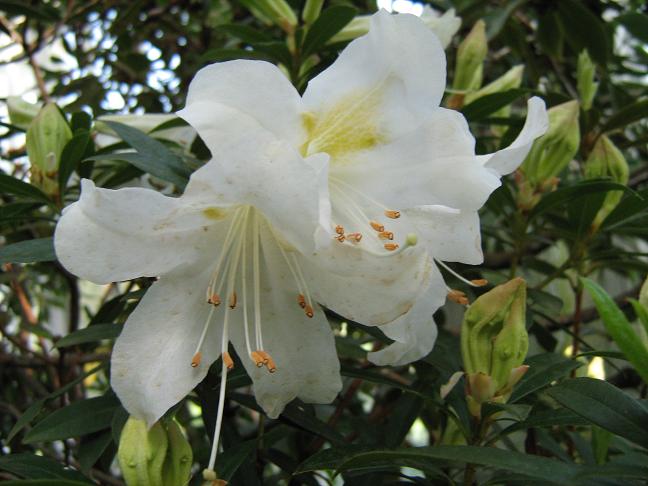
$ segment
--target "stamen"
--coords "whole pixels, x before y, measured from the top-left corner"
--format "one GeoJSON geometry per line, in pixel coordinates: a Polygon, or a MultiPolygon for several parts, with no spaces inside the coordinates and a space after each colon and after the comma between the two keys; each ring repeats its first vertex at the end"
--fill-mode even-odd
{"type": "Polygon", "coordinates": [[[384,231],[379,233],[378,234],[379,238],[383,239],[392,240],[394,239],[394,235],[393,232],[389,231],[384,231]]]}
{"type": "Polygon", "coordinates": [[[354,232],[356,233],[350,233],[346,235],[346,238],[350,240],[355,243],[359,243],[360,242],[362,238],[362,234],[358,232],[354,232]]]}
{"type": "Polygon", "coordinates": [[[385,249],[389,251],[394,251],[398,249],[399,247],[400,246],[396,243],[385,243],[384,246],[385,249]]]}
{"type": "Polygon", "coordinates": [[[199,351],[195,353],[191,361],[191,366],[194,368],[198,367],[200,365],[202,357],[202,353],[199,351]]]}
{"type": "Polygon", "coordinates": [[[399,211],[395,210],[385,210],[384,212],[385,216],[391,219],[397,219],[399,218],[401,214],[399,211]]]}
{"type": "Polygon", "coordinates": [[[345,240],[345,235],[343,234],[339,234],[341,235],[337,235],[334,237],[338,242],[343,243],[345,240]]]}
{"type": "Polygon", "coordinates": [[[270,355],[267,352],[260,350],[256,352],[263,358],[264,362],[263,364],[264,364],[270,373],[274,373],[277,369],[276,365],[274,361],[270,355]]]}
{"type": "Polygon", "coordinates": [[[235,291],[230,295],[229,301],[229,305],[230,309],[235,309],[235,308],[237,304],[237,295],[235,291]]]}
{"type": "Polygon", "coordinates": [[[344,233],[344,227],[340,225],[336,225],[335,230],[335,232],[339,235],[343,235],[344,233]]]}
{"type": "Polygon", "coordinates": [[[263,346],[261,328],[261,317],[260,294],[260,277],[259,246],[259,218],[255,211],[254,215],[253,230],[253,286],[255,328],[256,348],[261,350],[263,346]]]}
{"type": "Polygon", "coordinates": [[[469,301],[465,293],[461,291],[454,289],[450,289],[447,295],[448,299],[458,304],[463,305],[465,306],[469,304],[469,301]]]}
{"type": "Polygon", "coordinates": [[[298,294],[297,300],[300,307],[303,309],[306,307],[306,304],[304,296],[302,293],[298,294]]]}
{"type": "Polygon", "coordinates": [[[225,365],[228,370],[232,370],[234,367],[234,363],[229,352],[226,351],[222,353],[222,358],[225,365]]]}
{"type": "Polygon", "coordinates": [[[488,282],[487,280],[483,279],[472,280],[468,280],[460,275],[443,262],[435,259],[434,261],[458,279],[467,285],[474,287],[481,287],[487,284],[488,282]]]}
{"type": "Polygon", "coordinates": [[[218,478],[216,472],[211,469],[205,469],[202,473],[203,479],[209,482],[209,486],[227,486],[227,481],[218,478]]]}
{"type": "Polygon", "coordinates": [[[226,256],[229,252],[231,243],[234,236],[234,230],[240,222],[240,218],[238,217],[243,208],[238,208],[234,214],[230,223],[218,262],[212,274],[207,290],[207,300],[209,301],[215,293],[215,287],[221,268],[226,256]]]}
{"type": "Polygon", "coordinates": [[[215,306],[211,306],[205,323],[198,342],[196,347],[194,355],[192,359],[191,366],[195,368],[200,364],[201,353],[200,352],[201,348],[206,336],[214,311],[216,307],[215,306]]]}
{"type": "Polygon", "coordinates": [[[379,232],[384,232],[385,230],[384,225],[374,220],[370,220],[372,221],[369,221],[370,226],[376,231],[379,232]]]}
{"type": "Polygon", "coordinates": [[[220,305],[221,301],[220,297],[218,294],[214,293],[208,298],[208,303],[213,305],[216,307],[220,305]]]}
{"type": "MultiPolygon", "coordinates": [[[[250,337],[249,333],[248,318],[247,293],[247,238],[245,238],[243,244],[243,252],[241,272],[242,274],[241,278],[242,292],[243,318],[245,341],[248,354],[252,353],[251,352],[250,337]]],[[[247,231],[246,227],[245,231],[247,231]]]]}
{"type": "Polygon", "coordinates": [[[259,352],[260,351],[253,351],[250,355],[251,359],[254,361],[255,365],[259,368],[263,367],[264,363],[264,359],[259,352]]]}
{"type": "Polygon", "coordinates": [[[311,318],[314,316],[314,312],[312,306],[307,304],[304,309],[304,311],[307,317],[311,318]]]}

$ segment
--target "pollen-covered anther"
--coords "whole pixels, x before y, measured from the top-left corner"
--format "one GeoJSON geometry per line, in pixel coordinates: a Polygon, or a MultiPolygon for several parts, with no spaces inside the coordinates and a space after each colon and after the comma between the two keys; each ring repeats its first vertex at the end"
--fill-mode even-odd
{"type": "Polygon", "coordinates": [[[195,353],[195,354],[192,358],[191,362],[191,366],[194,368],[198,367],[200,365],[202,357],[202,353],[199,351],[195,353]]]}
{"type": "Polygon", "coordinates": [[[340,234],[333,237],[339,242],[342,243],[344,242],[346,238],[344,234],[340,234]]]}
{"type": "Polygon", "coordinates": [[[208,298],[208,303],[213,305],[215,306],[219,306],[221,302],[220,296],[218,294],[214,293],[208,298]]]}
{"type": "Polygon", "coordinates": [[[385,210],[384,212],[385,216],[391,219],[397,219],[399,218],[401,214],[399,211],[395,210],[385,210]]]}
{"type": "Polygon", "coordinates": [[[350,233],[346,235],[346,238],[351,241],[355,243],[356,243],[360,242],[362,238],[362,234],[358,232],[354,232],[356,233],[350,233]]]}
{"type": "Polygon", "coordinates": [[[470,281],[474,286],[476,286],[480,287],[488,285],[488,280],[486,279],[475,279],[470,281]]]}
{"type": "Polygon", "coordinates": [[[470,303],[469,302],[468,298],[464,292],[458,290],[452,289],[450,290],[449,290],[447,295],[448,299],[458,304],[463,305],[467,305],[470,303]]]}
{"type": "Polygon", "coordinates": [[[236,307],[237,303],[237,296],[236,292],[232,292],[232,293],[229,298],[229,305],[230,309],[234,309],[236,307]]]}
{"type": "Polygon", "coordinates": [[[339,235],[343,235],[345,231],[343,226],[339,225],[336,225],[335,230],[336,234],[339,235]]]}
{"type": "Polygon", "coordinates": [[[378,234],[379,238],[383,239],[392,240],[394,239],[394,235],[393,232],[387,231],[383,231],[379,233],[378,234]]]}
{"type": "Polygon", "coordinates": [[[259,351],[254,351],[250,353],[251,360],[252,359],[257,367],[260,368],[264,366],[264,359],[262,355],[261,355],[259,351]]]}
{"type": "Polygon", "coordinates": [[[400,246],[396,243],[386,243],[383,245],[386,250],[390,251],[394,251],[398,249],[399,247],[400,246]]]}
{"type": "Polygon", "coordinates": [[[304,311],[307,317],[311,318],[314,316],[314,312],[312,306],[308,304],[306,304],[305,308],[304,306],[304,311]]]}
{"type": "Polygon", "coordinates": [[[232,370],[234,367],[234,362],[229,353],[229,352],[226,351],[222,353],[222,358],[225,365],[228,370],[232,370]]]}
{"type": "Polygon", "coordinates": [[[303,309],[306,307],[306,303],[305,298],[303,294],[298,294],[297,301],[300,307],[303,309]]]}
{"type": "Polygon", "coordinates": [[[264,359],[264,364],[270,373],[274,373],[277,369],[276,365],[274,361],[270,355],[266,352],[262,350],[260,350],[256,352],[263,357],[263,361],[264,359]]]}
{"type": "Polygon", "coordinates": [[[370,225],[375,231],[380,232],[386,231],[385,230],[384,225],[376,221],[373,220],[369,222],[370,225]]]}

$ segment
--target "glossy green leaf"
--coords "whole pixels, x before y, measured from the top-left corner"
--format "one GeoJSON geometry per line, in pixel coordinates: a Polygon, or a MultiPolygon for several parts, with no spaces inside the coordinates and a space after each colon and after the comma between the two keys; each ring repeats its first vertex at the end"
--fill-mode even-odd
{"type": "Polygon", "coordinates": [[[116,324],[95,324],[74,332],[58,340],[55,344],[56,347],[60,348],[108,339],[114,339],[121,333],[122,325],[116,324]]]}
{"type": "Polygon", "coordinates": [[[74,171],[85,155],[90,142],[90,133],[85,130],[78,130],[65,146],[61,154],[61,160],[58,175],[59,189],[63,192],[71,175],[74,171]]]}
{"type": "MultiPolygon", "coordinates": [[[[30,453],[19,453],[0,456],[0,471],[8,472],[22,478],[29,479],[37,479],[48,480],[59,479],[64,480],[87,481],[78,484],[88,484],[89,482],[82,474],[74,470],[66,469],[55,460],[30,453]]],[[[46,484],[56,484],[53,481],[46,484]]],[[[19,484],[29,483],[26,481],[19,484]]],[[[4,481],[3,484],[8,484],[4,481]]]]}
{"type": "Polygon", "coordinates": [[[530,367],[521,380],[514,388],[508,403],[514,403],[528,395],[545,387],[555,380],[566,376],[572,371],[582,365],[582,363],[565,358],[557,354],[551,353],[546,353],[529,358],[524,362],[530,367]]]}
{"type": "Polygon", "coordinates": [[[45,400],[38,400],[30,405],[23,413],[18,419],[10,431],[7,437],[7,441],[9,442],[26,426],[37,416],[42,409],[45,402],[45,400]]]}
{"type": "Polygon", "coordinates": [[[46,194],[45,194],[37,187],[11,176],[4,174],[0,174],[0,193],[10,194],[18,197],[24,199],[47,203],[51,202],[46,194]]]}
{"type": "Polygon", "coordinates": [[[0,264],[9,263],[30,263],[54,261],[56,258],[52,236],[45,238],[39,238],[13,243],[0,247],[0,264]]]}
{"type": "Polygon", "coordinates": [[[344,27],[356,16],[357,12],[356,8],[340,5],[330,7],[322,12],[318,18],[313,24],[306,35],[302,48],[303,58],[307,57],[323,45],[344,27]]]}
{"type": "Polygon", "coordinates": [[[489,94],[479,98],[463,107],[461,111],[468,121],[477,121],[482,119],[504,107],[509,105],[529,92],[527,89],[513,89],[505,91],[489,94]]]}
{"type": "Polygon", "coordinates": [[[592,298],[599,314],[609,334],[626,357],[633,365],[644,381],[648,383],[648,349],[639,337],[623,313],[614,301],[606,292],[603,288],[590,279],[582,278],[581,280],[585,288],[592,298]]]}
{"type": "Polygon", "coordinates": [[[547,394],[567,408],[587,419],[594,424],[599,426],[644,447],[648,447],[648,409],[639,402],[605,381],[589,378],[577,378],[566,380],[547,390],[547,394]]]}
{"type": "Polygon", "coordinates": [[[623,26],[636,38],[644,43],[648,43],[648,15],[637,12],[630,12],[616,17],[615,21],[623,26]]]}
{"type": "Polygon", "coordinates": [[[34,426],[26,435],[23,442],[30,443],[57,440],[88,434],[110,427],[115,409],[119,404],[118,400],[112,393],[101,397],[77,401],[52,413],[34,426]]]}
{"type": "Polygon", "coordinates": [[[602,127],[603,132],[608,132],[625,127],[630,124],[648,117],[648,98],[644,98],[625,106],[614,113],[602,127]]]}
{"type": "Polygon", "coordinates": [[[587,49],[592,59],[598,63],[604,65],[608,61],[610,48],[609,42],[609,37],[601,20],[588,8],[587,4],[577,0],[561,0],[555,3],[557,8],[566,38],[575,52],[579,52],[583,49],[587,49]]]}

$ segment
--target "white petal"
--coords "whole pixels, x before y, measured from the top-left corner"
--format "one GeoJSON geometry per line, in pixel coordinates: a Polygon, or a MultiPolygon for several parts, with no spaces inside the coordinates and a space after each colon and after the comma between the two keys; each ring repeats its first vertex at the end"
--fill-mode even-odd
{"type": "Polygon", "coordinates": [[[454,9],[450,9],[440,16],[432,8],[425,4],[421,18],[425,23],[439,38],[444,48],[448,46],[452,39],[459,29],[461,25],[461,18],[457,17],[454,9]]]}
{"type": "Polygon", "coordinates": [[[511,173],[522,163],[530,150],[534,140],[543,135],[548,130],[548,117],[544,101],[537,97],[532,97],[528,102],[528,111],[526,120],[523,128],[517,138],[512,142],[510,146],[491,154],[478,156],[478,160],[486,167],[494,171],[501,176],[511,173]]]}
{"type": "Polygon", "coordinates": [[[448,110],[443,110],[429,122],[401,137],[392,143],[359,153],[348,163],[330,165],[331,176],[341,180],[390,208],[403,209],[422,205],[439,204],[461,209],[477,209],[482,206],[492,191],[501,185],[498,176],[478,162],[472,153],[472,139],[468,137],[457,116],[449,116],[448,110]]]}
{"type": "Polygon", "coordinates": [[[421,206],[405,210],[404,214],[415,227],[419,242],[427,248],[430,255],[439,260],[449,262],[460,262],[470,264],[480,264],[483,260],[479,217],[477,211],[467,210],[462,211],[444,206],[421,206]]]}
{"type": "Polygon", "coordinates": [[[206,138],[201,129],[203,121],[214,115],[220,105],[224,105],[232,110],[252,118],[264,128],[283,140],[297,147],[303,135],[303,128],[301,120],[302,104],[299,94],[280,70],[276,66],[263,61],[235,60],[210,65],[200,70],[190,84],[185,108],[178,114],[196,128],[202,137],[206,138]]]}
{"type": "Polygon", "coordinates": [[[420,296],[411,310],[400,318],[380,328],[385,334],[395,342],[381,350],[367,354],[369,361],[377,365],[401,366],[423,358],[431,351],[437,338],[438,331],[432,315],[444,303],[446,294],[445,285],[438,270],[435,269],[432,276],[429,287],[420,296]]]}
{"type": "Polygon", "coordinates": [[[324,154],[317,154],[305,160],[293,149],[283,142],[274,141],[268,144],[246,143],[233,150],[225,162],[212,160],[191,175],[184,197],[201,200],[212,198],[218,204],[247,204],[255,207],[264,214],[285,240],[303,252],[313,251],[318,242],[327,242],[320,237],[330,226],[330,207],[328,203],[328,157],[324,154]]]}
{"type": "Polygon", "coordinates": [[[391,321],[407,312],[413,305],[422,288],[426,285],[432,266],[425,252],[417,248],[384,257],[375,256],[357,247],[349,245],[340,245],[336,243],[325,250],[301,260],[306,278],[317,301],[326,307],[348,319],[367,325],[381,325],[391,321]]]}
{"type": "Polygon", "coordinates": [[[205,377],[210,364],[220,356],[220,340],[221,326],[213,322],[202,349],[202,361],[200,366],[192,368],[191,361],[210,307],[205,301],[205,290],[210,275],[208,271],[200,274],[195,267],[190,271],[164,276],[150,288],[138,306],[130,315],[114,347],[111,362],[111,385],[129,413],[151,425],[171,407],[183,398],[205,377]]]}
{"type": "MultiPolygon", "coordinates": [[[[446,66],[445,55],[439,40],[419,18],[408,14],[391,15],[384,10],[372,15],[369,33],[349,44],[330,67],[310,81],[303,98],[305,106],[316,118],[337,113],[344,113],[344,119],[371,120],[380,127],[379,133],[387,133],[391,136],[409,131],[439,105],[445,86],[446,66]]],[[[350,127],[358,124],[349,122],[350,127]]],[[[345,121],[336,115],[338,121],[345,121]]]]}
{"type": "Polygon", "coordinates": [[[56,255],[64,267],[74,274],[97,283],[106,283],[144,276],[157,276],[184,265],[193,263],[211,246],[216,230],[213,226],[214,221],[204,215],[201,208],[189,207],[183,199],[168,197],[152,190],[140,188],[128,188],[113,190],[96,188],[90,180],[83,180],[80,200],[67,207],[56,228],[55,237],[56,255]]]}
{"type": "MultiPolygon", "coordinates": [[[[322,311],[316,306],[313,318],[308,318],[297,302],[297,291],[295,281],[278,248],[268,233],[261,230],[262,265],[261,272],[261,306],[263,346],[264,351],[268,352],[276,363],[277,371],[270,374],[266,368],[257,368],[247,356],[241,308],[232,313],[235,318],[230,329],[231,340],[254,383],[254,391],[257,402],[271,418],[276,418],[288,403],[295,398],[311,403],[331,403],[342,387],[333,333],[322,311]]],[[[253,307],[249,305],[251,321],[253,318],[253,307]]],[[[253,325],[249,326],[253,337],[253,325]]]]}

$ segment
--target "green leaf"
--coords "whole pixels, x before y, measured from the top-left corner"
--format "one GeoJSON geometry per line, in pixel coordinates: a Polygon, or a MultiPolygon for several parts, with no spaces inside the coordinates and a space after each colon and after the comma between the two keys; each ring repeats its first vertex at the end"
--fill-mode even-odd
{"type": "Polygon", "coordinates": [[[590,378],[577,378],[566,380],[546,391],[550,396],[567,408],[580,415],[596,425],[601,427],[644,447],[648,447],[648,408],[647,408],[612,385],[604,381],[590,378]]]}
{"type": "Polygon", "coordinates": [[[73,133],[80,131],[90,131],[92,126],[92,119],[91,115],[83,111],[79,111],[72,114],[70,124],[73,133]]]}
{"type": "Polygon", "coordinates": [[[137,151],[137,153],[121,153],[90,157],[89,160],[103,160],[107,159],[118,160],[124,160],[160,179],[173,183],[180,188],[184,188],[190,175],[190,171],[185,165],[180,157],[170,150],[161,142],[141,131],[123,124],[112,121],[102,121],[113,130],[127,143],[137,151]]]}
{"type": "Polygon", "coordinates": [[[562,57],[564,38],[564,34],[560,23],[559,16],[554,9],[549,9],[538,18],[538,28],[536,32],[536,39],[544,51],[551,56],[558,58],[562,57]]]}
{"type": "Polygon", "coordinates": [[[468,121],[476,121],[481,120],[500,109],[511,104],[516,100],[529,92],[527,89],[512,89],[506,91],[489,94],[479,98],[465,106],[461,111],[468,121]]]}
{"type": "Polygon", "coordinates": [[[623,313],[611,297],[606,293],[604,289],[590,279],[581,278],[581,282],[589,293],[608,332],[616,344],[646,383],[648,383],[648,349],[634,330],[623,313]]]}
{"type": "Polygon", "coordinates": [[[63,149],[61,156],[61,162],[59,168],[58,177],[59,187],[61,192],[64,192],[69,178],[83,158],[90,142],[90,133],[86,130],[79,130],[68,142],[63,149]]]}
{"type": "Polygon", "coordinates": [[[275,59],[267,53],[255,50],[226,48],[217,48],[215,49],[210,49],[201,56],[201,59],[207,62],[222,62],[231,60],[242,59],[274,61],[275,59]]]}
{"type": "Polygon", "coordinates": [[[91,433],[110,427],[115,409],[119,404],[118,399],[112,394],[108,394],[101,397],[88,399],[75,402],[61,409],[57,410],[35,425],[26,435],[23,442],[28,443],[41,442],[64,439],[91,433]]]}
{"type": "Polygon", "coordinates": [[[323,11],[318,18],[313,24],[306,35],[302,48],[302,52],[304,59],[313,53],[349,23],[357,15],[357,10],[351,6],[332,6],[323,11]]]}
{"type": "Polygon", "coordinates": [[[581,366],[583,364],[576,361],[568,359],[554,353],[544,353],[527,359],[524,363],[530,366],[528,370],[520,381],[514,388],[508,403],[514,403],[528,395],[547,386],[556,379],[561,378],[567,375],[573,370],[581,366]]]}
{"type": "Polygon", "coordinates": [[[226,24],[224,25],[219,25],[217,28],[218,31],[229,34],[249,44],[253,44],[257,42],[272,42],[273,38],[264,32],[246,25],[234,24],[226,24]]]}
{"type": "Polygon", "coordinates": [[[89,474],[90,470],[97,462],[102,455],[113,440],[111,431],[107,430],[86,438],[84,437],[80,445],[78,455],[79,464],[81,469],[84,473],[89,474]]]}
{"type": "Polygon", "coordinates": [[[648,117],[648,98],[644,98],[625,106],[612,115],[602,127],[602,132],[608,132],[625,127],[630,124],[648,117]]]}
{"type": "Polygon", "coordinates": [[[313,455],[299,466],[296,473],[300,473],[325,469],[335,469],[341,471],[364,467],[369,464],[374,465],[380,462],[394,466],[406,462],[411,465],[413,460],[422,464],[441,461],[449,463],[471,463],[483,466],[516,472],[528,477],[540,479],[554,483],[565,484],[570,478],[575,477],[579,470],[578,466],[551,459],[505,450],[488,447],[464,446],[437,446],[436,447],[406,448],[354,452],[353,448],[339,448],[326,450],[313,455]]]}
{"type": "Polygon", "coordinates": [[[486,31],[488,40],[494,39],[503,29],[511,15],[522,5],[529,0],[510,0],[512,1],[505,2],[502,7],[493,10],[490,14],[486,15],[484,19],[487,25],[486,31]]]}
{"type": "Polygon", "coordinates": [[[602,65],[606,65],[610,52],[609,37],[604,25],[600,19],[588,8],[586,4],[576,0],[561,0],[554,5],[556,5],[565,35],[567,40],[575,52],[579,52],[584,49],[587,49],[592,59],[602,65]]]}
{"type": "Polygon", "coordinates": [[[95,483],[91,482],[87,482],[68,480],[35,479],[33,480],[15,480],[3,481],[3,486],[81,486],[94,485],[95,483]]]}
{"type": "Polygon", "coordinates": [[[625,196],[608,216],[606,217],[601,225],[600,229],[604,231],[609,231],[624,225],[648,214],[648,188],[637,192],[628,192],[625,196]]]}
{"type": "Polygon", "coordinates": [[[74,332],[62,338],[55,343],[56,348],[61,348],[90,342],[94,342],[106,339],[113,339],[119,336],[123,327],[118,324],[95,324],[74,332]]]}
{"type": "Polygon", "coordinates": [[[619,16],[614,19],[614,21],[622,25],[636,38],[644,43],[648,43],[648,16],[638,12],[631,12],[619,16]]]}
{"type": "Polygon", "coordinates": [[[648,309],[636,299],[628,299],[633,307],[635,313],[639,319],[640,322],[643,326],[648,335],[648,309]]]}
{"type": "MultiPolygon", "coordinates": [[[[28,453],[20,453],[0,456],[0,470],[5,471],[20,477],[28,479],[52,479],[75,480],[74,484],[82,484],[86,485],[90,483],[82,474],[74,470],[66,469],[56,461],[48,458],[28,453]],[[78,483],[76,481],[87,481],[78,483]]],[[[20,484],[26,484],[31,483],[28,481],[21,481],[20,484]]],[[[51,481],[47,481],[48,485],[58,483],[51,481]]],[[[7,482],[2,483],[7,485],[7,482]]]]}
{"type": "Polygon", "coordinates": [[[10,431],[7,437],[7,442],[9,442],[26,426],[37,416],[42,409],[46,400],[42,399],[31,404],[23,413],[18,419],[10,431]]]}
{"type": "Polygon", "coordinates": [[[0,174],[0,192],[14,195],[20,198],[42,202],[49,204],[52,203],[46,194],[45,194],[37,187],[8,175],[4,174],[0,174]]]}
{"type": "Polygon", "coordinates": [[[0,264],[9,263],[29,263],[53,261],[56,259],[52,237],[32,239],[10,244],[0,247],[0,264]]]}

